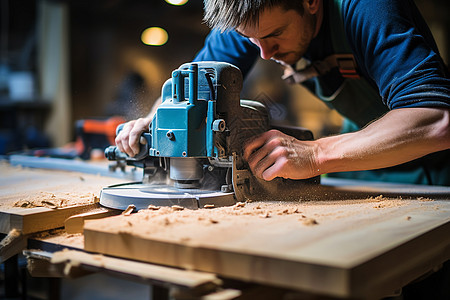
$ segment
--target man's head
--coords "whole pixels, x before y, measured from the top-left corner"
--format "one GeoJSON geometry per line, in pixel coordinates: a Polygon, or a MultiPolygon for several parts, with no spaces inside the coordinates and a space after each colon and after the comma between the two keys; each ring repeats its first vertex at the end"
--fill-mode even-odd
{"type": "Polygon", "coordinates": [[[254,26],[258,24],[260,13],[264,10],[279,6],[285,10],[295,10],[302,16],[304,11],[302,0],[204,0],[204,8],[205,12],[204,19],[205,23],[210,27],[219,29],[223,31],[235,28],[239,26],[254,26]]]}
{"type": "Polygon", "coordinates": [[[209,26],[223,30],[235,29],[239,33],[247,38],[260,48],[260,54],[263,59],[272,59],[289,64],[293,64],[303,56],[307,49],[312,39],[317,35],[322,19],[322,0],[225,0],[205,0],[205,21],[209,26]]]}

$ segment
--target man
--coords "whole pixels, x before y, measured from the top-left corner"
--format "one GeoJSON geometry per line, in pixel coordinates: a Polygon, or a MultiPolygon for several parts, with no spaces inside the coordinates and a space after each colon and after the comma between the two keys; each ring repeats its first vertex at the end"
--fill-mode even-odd
{"type": "MultiPolygon", "coordinates": [[[[303,179],[327,173],[353,178],[425,184],[450,185],[450,76],[442,60],[429,30],[419,13],[412,0],[302,0],[295,1],[289,0],[205,0],[205,20],[213,29],[195,60],[213,60],[229,62],[239,67],[245,76],[259,54],[264,59],[274,59],[285,67],[289,78],[304,85],[312,91],[323,101],[346,117],[342,134],[311,141],[301,141],[277,131],[269,131],[249,141],[244,147],[244,157],[255,175],[268,181],[276,177],[303,179]],[[312,64],[300,73],[296,73],[292,68],[304,57],[312,64]]],[[[128,123],[116,140],[118,148],[132,156],[138,152],[138,140],[141,133],[147,129],[151,120],[149,116],[128,123]]]]}

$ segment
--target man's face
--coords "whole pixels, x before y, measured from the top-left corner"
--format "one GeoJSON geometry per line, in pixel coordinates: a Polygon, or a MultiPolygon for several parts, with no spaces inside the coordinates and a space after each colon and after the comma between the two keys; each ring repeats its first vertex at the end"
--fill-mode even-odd
{"type": "Polygon", "coordinates": [[[249,38],[249,40],[260,48],[260,54],[263,59],[272,59],[290,64],[296,63],[305,53],[309,45],[315,34],[316,26],[316,15],[309,14],[306,10],[302,17],[295,9],[287,11],[280,7],[273,7],[262,11],[259,18],[259,23],[254,26],[239,26],[235,30],[242,35],[249,38]]]}

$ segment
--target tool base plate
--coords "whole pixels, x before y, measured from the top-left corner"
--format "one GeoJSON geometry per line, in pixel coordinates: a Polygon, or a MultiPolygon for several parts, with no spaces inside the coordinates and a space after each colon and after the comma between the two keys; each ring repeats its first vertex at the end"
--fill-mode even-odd
{"type": "Polygon", "coordinates": [[[227,192],[193,189],[181,189],[166,185],[159,184],[128,183],[107,187],[102,189],[100,197],[100,204],[106,207],[124,210],[131,204],[135,205],[136,210],[147,209],[149,205],[160,206],[171,206],[176,205],[191,209],[203,208],[206,205],[214,205],[214,207],[228,206],[236,203],[233,192],[227,192]]]}

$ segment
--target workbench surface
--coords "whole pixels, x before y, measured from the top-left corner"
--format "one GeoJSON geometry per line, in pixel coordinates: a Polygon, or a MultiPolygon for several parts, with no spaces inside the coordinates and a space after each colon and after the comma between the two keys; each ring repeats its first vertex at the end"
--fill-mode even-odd
{"type": "MultiPolygon", "coordinates": [[[[81,247],[84,238],[84,250],[115,256],[187,269],[211,272],[220,276],[272,286],[340,297],[384,297],[438,266],[450,258],[450,195],[445,187],[439,191],[440,197],[433,198],[433,192],[411,197],[392,196],[392,191],[396,186],[379,184],[375,187],[359,186],[355,181],[348,190],[353,190],[358,197],[331,199],[329,186],[323,190],[328,194],[324,200],[309,200],[303,196],[301,201],[275,201],[239,203],[232,207],[192,210],[167,207],[144,210],[134,214],[109,217],[97,220],[86,221],[84,235],[69,236],[75,248],[81,247]],[[384,186],[389,197],[383,196],[384,186]],[[364,198],[364,191],[370,191],[364,198]]],[[[55,208],[54,201],[67,193],[80,196],[82,211],[92,205],[102,186],[124,181],[120,179],[57,171],[19,169],[9,175],[1,172],[0,211],[0,226],[4,234],[21,224],[24,233],[33,233],[33,225],[41,231],[63,226],[65,218],[78,212],[63,213],[67,208],[55,208]],[[44,201],[42,207],[25,208],[29,203],[37,203],[33,200],[44,201]],[[24,215],[32,215],[31,224],[26,223],[24,215]],[[35,222],[44,222],[48,228],[41,229],[35,222]],[[14,219],[17,215],[16,210],[20,212],[21,223],[14,219]],[[55,214],[59,217],[57,224],[53,221],[55,214]],[[75,189],[75,183],[84,187],[75,189]],[[24,188],[18,188],[20,181],[24,188]]],[[[49,236],[46,242],[70,246],[70,244],[49,236]]],[[[428,187],[411,187],[420,191],[428,187]]],[[[400,192],[406,186],[397,186],[400,192]]]]}
{"type": "Polygon", "coordinates": [[[221,208],[177,211],[171,208],[161,208],[157,210],[144,210],[130,216],[119,216],[87,222],[85,226],[85,250],[189,269],[211,272],[232,278],[341,297],[382,297],[390,294],[450,258],[450,201],[425,198],[405,199],[378,197],[351,200],[284,202],[254,202],[221,208]]]}
{"type": "Polygon", "coordinates": [[[0,233],[7,233],[14,228],[20,230],[23,235],[64,226],[64,221],[70,216],[84,212],[97,207],[101,188],[110,185],[124,182],[124,179],[67,171],[35,169],[12,166],[5,162],[0,162],[0,233]]]}

